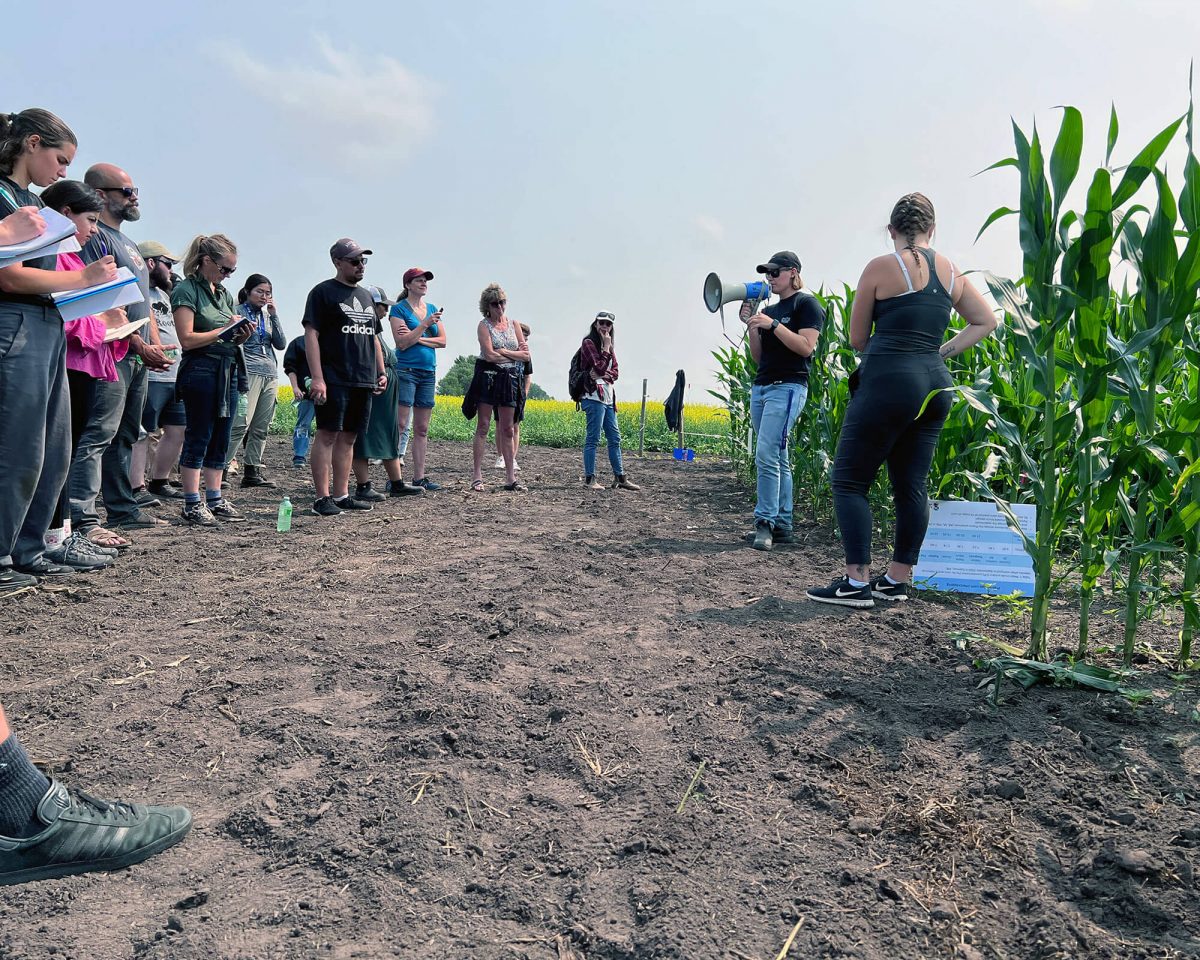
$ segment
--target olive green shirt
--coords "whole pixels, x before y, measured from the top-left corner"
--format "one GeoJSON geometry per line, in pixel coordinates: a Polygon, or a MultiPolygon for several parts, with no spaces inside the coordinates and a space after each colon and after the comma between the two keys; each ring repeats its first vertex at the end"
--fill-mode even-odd
{"type": "MultiPolygon", "coordinates": [[[[223,285],[217,284],[214,291],[207,280],[197,273],[182,281],[173,288],[171,295],[171,304],[173,313],[183,307],[193,310],[194,315],[193,332],[204,333],[223,328],[231,322],[241,318],[231,295],[223,285]]],[[[191,354],[224,357],[236,357],[237,347],[235,343],[216,340],[206,346],[183,351],[191,354]]]]}

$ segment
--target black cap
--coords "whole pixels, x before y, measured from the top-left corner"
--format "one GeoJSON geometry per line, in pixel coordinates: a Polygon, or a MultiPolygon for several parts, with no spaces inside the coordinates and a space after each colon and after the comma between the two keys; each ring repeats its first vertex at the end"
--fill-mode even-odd
{"type": "Polygon", "coordinates": [[[756,272],[763,275],[768,269],[777,268],[801,270],[801,263],[797,255],[791,251],[781,251],[774,254],[767,263],[756,266],[756,272]]]}

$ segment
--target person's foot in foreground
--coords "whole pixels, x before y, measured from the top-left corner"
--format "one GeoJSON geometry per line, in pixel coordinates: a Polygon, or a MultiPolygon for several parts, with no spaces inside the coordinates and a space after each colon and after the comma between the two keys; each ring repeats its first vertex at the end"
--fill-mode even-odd
{"type": "Polygon", "coordinates": [[[116,870],[139,863],[181,841],[191,828],[192,814],[182,806],[151,806],[101,800],[41,775],[10,730],[0,706],[0,810],[0,886],[96,871],[116,870]]]}

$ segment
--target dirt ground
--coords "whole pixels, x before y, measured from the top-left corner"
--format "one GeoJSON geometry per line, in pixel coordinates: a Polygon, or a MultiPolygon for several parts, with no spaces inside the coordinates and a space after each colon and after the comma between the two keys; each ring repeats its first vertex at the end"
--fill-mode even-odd
{"type": "MultiPolygon", "coordinates": [[[[131,870],[0,889],[0,957],[100,958],[736,958],[1120,958],[1200,956],[1197,684],[1156,667],[1140,679],[1156,696],[1139,707],[1111,695],[1010,687],[1000,708],[992,707],[965,652],[947,634],[964,629],[1020,643],[1022,624],[972,604],[919,601],[861,613],[804,602],[801,591],[838,570],[838,547],[827,528],[802,528],[799,544],[758,554],[745,542],[751,501],[718,462],[629,461],[641,493],[583,491],[575,452],[527,448],[521,456],[529,491],[484,494],[467,493],[469,447],[435,443],[429,459],[444,492],[334,519],[311,517],[307,476],[277,468],[281,491],[233,497],[252,521],[210,532],[174,527],[142,534],[116,568],[0,602],[7,667],[2,698],[25,745],[64,779],[102,796],[186,802],[197,824],[183,844],[131,870]],[[275,533],[275,507],[285,491],[298,503],[293,531],[275,533]]],[[[284,443],[273,440],[269,462],[286,462],[284,443]]]]}

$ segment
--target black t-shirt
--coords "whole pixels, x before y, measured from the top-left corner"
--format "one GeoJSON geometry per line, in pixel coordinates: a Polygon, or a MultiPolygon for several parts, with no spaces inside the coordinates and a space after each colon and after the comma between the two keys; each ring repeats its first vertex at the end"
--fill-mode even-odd
{"type": "Polygon", "coordinates": [[[322,372],[326,383],[340,386],[375,388],[379,374],[376,353],[376,336],[383,329],[375,314],[373,296],[361,286],[351,286],[331,278],[314,287],[308,297],[302,322],[304,326],[317,330],[322,372]]]}
{"type": "MultiPolygon", "coordinates": [[[[778,382],[807,383],[809,359],[789,349],[776,336],[774,331],[764,329],[759,332],[761,339],[760,360],[755,385],[764,385],[778,382]]],[[[803,291],[797,291],[793,295],[765,308],[762,312],[773,319],[780,319],[781,325],[794,332],[804,329],[822,330],[826,312],[814,296],[803,291]]]]}
{"type": "Polygon", "coordinates": [[[293,339],[288,345],[283,356],[283,370],[285,374],[295,374],[296,378],[301,390],[305,389],[305,380],[311,376],[309,365],[307,359],[304,335],[293,339]]]}
{"type": "MultiPolygon", "coordinates": [[[[119,230],[101,222],[98,231],[84,247],[80,255],[84,262],[89,264],[105,256],[112,255],[118,268],[125,267],[135,276],[143,297],[142,302],[130,303],[124,307],[128,321],[138,321],[150,316],[150,300],[149,269],[139,252],[136,244],[119,230]]],[[[151,337],[147,329],[143,328],[139,333],[146,342],[151,342],[151,337]]]]}
{"type": "MultiPolygon", "coordinates": [[[[26,189],[22,188],[6,176],[0,176],[0,220],[6,217],[22,206],[32,206],[42,210],[44,204],[37,195],[26,189]],[[15,207],[9,198],[16,201],[15,207]]],[[[53,304],[52,298],[48,295],[5,293],[0,293],[0,298],[8,302],[13,302],[44,306],[53,304]]],[[[53,271],[57,269],[57,257],[53,255],[30,259],[23,262],[24,267],[53,271]]]]}

